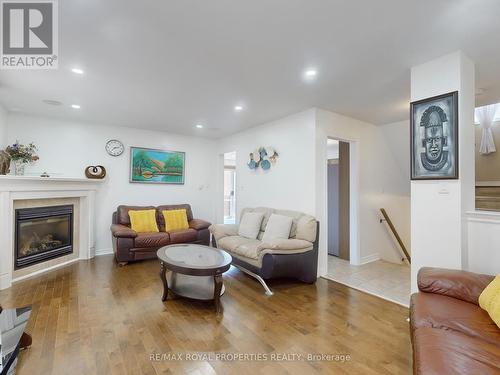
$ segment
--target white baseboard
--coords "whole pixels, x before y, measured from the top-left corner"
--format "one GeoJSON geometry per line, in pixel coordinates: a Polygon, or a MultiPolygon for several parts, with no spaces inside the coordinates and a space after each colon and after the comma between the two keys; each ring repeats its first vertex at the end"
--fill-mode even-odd
{"type": "Polygon", "coordinates": [[[372,255],[365,256],[361,258],[360,265],[362,265],[373,262],[381,259],[378,253],[374,253],[376,254],[370,254],[372,255]]]}
{"type": "Polygon", "coordinates": [[[113,254],[113,249],[111,248],[106,248],[104,249],[96,249],[95,253],[95,257],[96,256],[108,255],[113,254]]]}
{"type": "Polygon", "coordinates": [[[10,274],[4,274],[0,275],[0,290],[6,289],[10,287],[11,287],[11,278],[10,274]]]}
{"type": "Polygon", "coordinates": [[[77,258],[65,262],[63,263],[52,266],[36,271],[33,272],[27,275],[22,276],[12,279],[12,283],[13,283],[41,274],[60,268],[71,264],[79,261],[81,259],[77,258]]]}

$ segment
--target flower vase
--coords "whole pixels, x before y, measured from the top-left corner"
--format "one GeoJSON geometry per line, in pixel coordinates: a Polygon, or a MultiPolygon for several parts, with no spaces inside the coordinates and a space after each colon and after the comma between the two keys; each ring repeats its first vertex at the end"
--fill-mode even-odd
{"type": "Polygon", "coordinates": [[[26,163],[25,163],[21,160],[15,160],[14,163],[14,174],[18,176],[23,176],[25,172],[25,169],[26,163]]]}

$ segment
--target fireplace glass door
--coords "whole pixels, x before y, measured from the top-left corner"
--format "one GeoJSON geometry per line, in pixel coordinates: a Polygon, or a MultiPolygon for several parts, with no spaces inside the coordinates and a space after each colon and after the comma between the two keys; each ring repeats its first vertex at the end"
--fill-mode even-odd
{"type": "Polygon", "coordinates": [[[45,207],[22,209],[16,210],[16,238],[15,261],[15,267],[20,268],[50,259],[72,253],[73,249],[73,205],[64,205],[66,206],[45,207]]]}

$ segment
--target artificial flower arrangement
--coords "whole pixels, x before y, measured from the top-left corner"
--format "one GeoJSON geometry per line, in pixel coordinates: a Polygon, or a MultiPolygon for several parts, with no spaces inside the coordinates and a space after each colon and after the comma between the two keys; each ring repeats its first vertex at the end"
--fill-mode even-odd
{"type": "Polygon", "coordinates": [[[33,143],[26,145],[21,144],[17,141],[12,145],[7,146],[6,151],[10,155],[12,160],[16,161],[18,160],[24,163],[31,163],[40,159],[36,154],[37,148],[35,144],[33,143]]]}
{"type": "Polygon", "coordinates": [[[7,146],[6,151],[14,162],[16,170],[16,174],[24,174],[24,166],[39,160],[39,156],[36,154],[37,148],[34,143],[30,143],[27,145],[20,144],[18,141],[12,145],[7,146]]]}

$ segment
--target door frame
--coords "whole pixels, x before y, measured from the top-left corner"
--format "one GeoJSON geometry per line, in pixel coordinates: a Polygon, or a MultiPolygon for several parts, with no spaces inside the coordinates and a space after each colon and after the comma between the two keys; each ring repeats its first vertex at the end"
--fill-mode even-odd
{"type": "MultiPolygon", "coordinates": [[[[350,231],[349,235],[350,247],[350,265],[361,265],[359,229],[359,140],[331,135],[327,135],[321,142],[325,148],[323,164],[325,169],[325,176],[323,189],[324,205],[323,209],[325,213],[324,218],[325,224],[323,228],[328,228],[328,192],[327,169],[328,158],[326,152],[328,139],[332,139],[344,142],[349,143],[349,173],[350,171],[349,180],[349,227],[350,231]]],[[[328,253],[327,249],[328,231],[324,229],[324,235],[322,236],[325,242],[324,251],[321,252],[319,261],[325,264],[320,273],[326,274],[328,270],[328,253]]]]}

